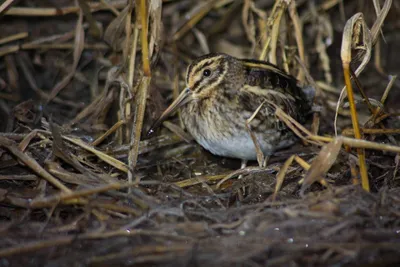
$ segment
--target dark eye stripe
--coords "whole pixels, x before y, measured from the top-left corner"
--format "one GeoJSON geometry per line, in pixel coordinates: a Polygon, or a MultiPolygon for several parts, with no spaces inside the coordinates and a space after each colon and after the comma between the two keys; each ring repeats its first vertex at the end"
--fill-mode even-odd
{"type": "Polygon", "coordinates": [[[193,91],[197,90],[196,89],[200,84],[202,80],[201,79],[197,81],[196,81],[191,89],[193,91]]]}
{"type": "Polygon", "coordinates": [[[201,91],[204,87],[206,88],[214,84],[219,78],[218,76],[215,76],[210,79],[211,80],[204,81],[204,79],[202,79],[196,82],[194,85],[192,90],[197,92],[201,91]]]}
{"type": "Polygon", "coordinates": [[[197,92],[201,90],[203,86],[205,84],[207,86],[213,85],[216,81],[217,82],[221,75],[224,75],[225,69],[226,68],[225,64],[221,64],[218,68],[218,75],[213,75],[215,76],[210,79],[206,79],[202,78],[196,81],[191,89],[193,91],[197,91],[197,92]],[[207,81],[205,82],[204,82],[205,80],[207,81]],[[203,81],[204,83],[203,85],[203,81]]]}
{"type": "Polygon", "coordinates": [[[199,67],[198,67],[197,71],[204,69],[204,68],[209,66],[214,62],[212,61],[208,61],[204,63],[199,67]]]}
{"type": "Polygon", "coordinates": [[[200,65],[191,65],[189,68],[188,73],[187,71],[186,81],[190,80],[189,79],[189,77],[194,68],[196,67],[196,73],[197,73],[206,67],[210,66],[214,61],[212,60],[211,60],[204,62],[204,63],[199,66],[200,65]]]}
{"type": "Polygon", "coordinates": [[[198,73],[203,71],[204,69],[205,68],[211,65],[212,63],[213,65],[213,61],[208,61],[199,66],[196,66],[196,68],[192,75],[194,75],[198,73]]]}

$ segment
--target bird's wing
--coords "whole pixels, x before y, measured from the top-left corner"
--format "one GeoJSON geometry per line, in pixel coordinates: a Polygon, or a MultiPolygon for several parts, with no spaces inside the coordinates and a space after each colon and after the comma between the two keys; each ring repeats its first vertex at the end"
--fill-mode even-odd
{"type": "Polygon", "coordinates": [[[297,114],[299,106],[296,106],[296,99],[292,96],[276,90],[270,89],[262,88],[258,86],[253,86],[245,85],[240,91],[239,96],[239,100],[245,108],[254,111],[259,105],[263,104],[264,107],[266,107],[266,112],[265,116],[271,116],[275,111],[277,107],[281,108],[283,110],[287,113],[292,116],[297,114]]]}
{"type": "Polygon", "coordinates": [[[292,76],[288,74],[274,65],[267,62],[254,60],[247,60],[241,60],[246,73],[246,79],[245,84],[252,86],[259,86],[262,88],[279,90],[285,93],[288,93],[294,96],[300,92],[301,95],[301,89],[297,85],[297,80],[292,76]]]}
{"type": "Polygon", "coordinates": [[[278,119],[275,115],[276,108],[278,107],[297,120],[301,121],[302,119],[299,112],[297,112],[294,98],[277,91],[269,89],[261,88],[257,86],[244,86],[237,95],[237,104],[242,109],[240,113],[243,118],[247,120],[253,117],[253,118],[250,124],[256,132],[264,132],[269,129],[282,130],[286,130],[286,125],[278,119]]]}
{"type": "Polygon", "coordinates": [[[306,113],[310,111],[310,107],[309,102],[302,89],[297,86],[297,80],[292,76],[286,73],[274,65],[267,62],[254,60],[247,60],[242,60],[242,61],[246,74],[245,86],[255,87],[259,87],[259,89],[267,91],[266,94],[273,96],[276,91],[275,97],[281,99],[290,99],[293,105],[297,107],[298,111],[306,113]]]}

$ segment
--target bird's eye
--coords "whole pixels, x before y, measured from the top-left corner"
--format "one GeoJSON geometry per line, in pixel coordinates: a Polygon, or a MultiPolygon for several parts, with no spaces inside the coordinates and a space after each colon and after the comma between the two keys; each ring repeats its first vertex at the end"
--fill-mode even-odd
{"type": "Polygon", "coordinates": [[[205,69],[203,72],[203,76],[207,77],[211,75],[211,70],[209,69],[205,69]]]}

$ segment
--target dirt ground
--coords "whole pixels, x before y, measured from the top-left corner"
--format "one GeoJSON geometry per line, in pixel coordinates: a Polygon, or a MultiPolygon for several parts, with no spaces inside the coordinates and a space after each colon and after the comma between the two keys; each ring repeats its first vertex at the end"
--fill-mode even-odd
{"type": "Polygon", "coordinates": [[[395,78],[400,71],[400,58],[397,51],[400,44],[400,1],[336,0],[212,0],[206,1],[184,0],[103,0],[99,1],[5,0],[0,6],[0,267],[13,266],[396,266],[400,264],[400,177],[398,173],[400,120],[400,81],[395,78]],[[263,59],[274,63],[297,78],[300,85],[312,85],[318,93],[314,102],[314,117],[304,125],[313,134],[300,131],[303,136],[295,145],[272,156],[265,168],[251,161],[245,169],[240,170],[240,160],[220,157],[211,154],[198,145],[185,130],[178,113],[170,118],[150,137],[147,133],[154,122],[184,87],[186,66],[195,58],[210,52],[223,52],[239,58],[263,59]],[[362,141],[355,142],[348,97],[338,100],[345,83],[342,58],[344,51],[351,52],[350,67],[359,77],[351,76],[362,141]],[[345,26],[359,14],[350,37],[351,49],[342,45],[345,26]],[[366,163],[370,191],[366,190],[362,167],[366,163]],[[359,157],[365,147],[365,161],[359,157]]]}

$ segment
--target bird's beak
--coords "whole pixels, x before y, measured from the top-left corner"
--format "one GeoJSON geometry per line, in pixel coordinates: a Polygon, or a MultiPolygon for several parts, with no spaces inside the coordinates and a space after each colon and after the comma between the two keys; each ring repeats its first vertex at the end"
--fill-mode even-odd
{"type": "Polygon", "coordinates": [[[158,128],[163,121],[180,107],[181,107],[192,100],[193,100],[192,93],[192,92],[189,88],[185,88],[180,94],[177,98],[161,115],[155,122],[147,134],[148,136],[152,134],[156,128],[158,128]]]}

